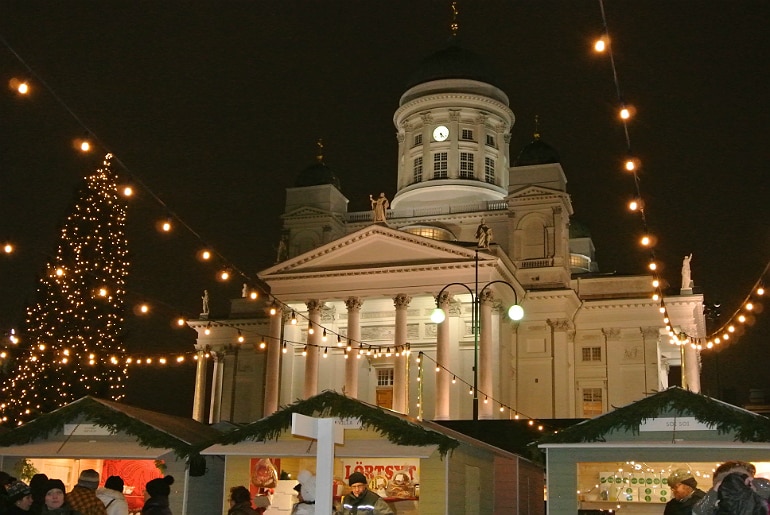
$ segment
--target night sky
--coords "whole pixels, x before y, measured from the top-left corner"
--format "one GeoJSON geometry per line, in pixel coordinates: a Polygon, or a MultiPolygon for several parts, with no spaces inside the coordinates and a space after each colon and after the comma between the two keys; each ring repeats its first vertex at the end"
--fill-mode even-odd
{"type": "MultiPolygon", "coordinates": [[[[443,47],[449,35],[450,2],[402,0],[384,2],[283,0],[279,2],[36,1],[6,0],[0,8],[0,85],[20,76],[31,78],[34,94],[21,99],[7,88],[0,90],[0,240],[12,240],[19,248],[13,256],[0,256],[0,332],[17,326],[33,293],[80,179],[98,166],[107,150],[118,158],[115,168],[140,188],[129,209],[128,235],[132,256],[129,302],[148,300],[157,307],[148,320],[128,316],[127,348],[132,352],[191,351],[195,332],[169,327],[176,313],[199,314],[202,289],[211,292],[213,315],[227,311],[228,299],[240,296],[241,279],[224,285],[215,280],[216,266],[199,263],[193,254],[204,244],[212,246],[236,268],[251,275],[273,263],[285,193],[299,172],[314,162],[317,138],[324,138],[325,161],[339,177],[351,211],[368,209],[368,194],[395,194],[397,145],[392,117],[410,74],[424,58],[443,47]],[[161,236],[154,222],[172,212],[192,229],[161,236]],[[101,149],[86,157],[72,150],[71,141],[89,132],[101,142],[101,149]]],[[[669,293],[678,293],[682,256],[693,252],[692,278],[709,303],[720,302],[724,318],[738,308],[770,259],[770,221],[768,166],[770,159],[770,3],[763,0],[606,1],[605,7],[623,98],[639,110],[629,126],[633,152],[642,159],[641,189],[669,293]]],[[[624,209],[634,192],[631,177],[620,170],[626,147],[622,126],[616,119],[617,94],[608,57],[593,54],[590,43],[604,30],[597,0],[460,1],[459,32],[463,44],[495,66],[517,120],[510,145],[512,159],[533,136],[535,115],[539,116],[542,139],[560,151],[577,220],[591,228],[601,272],[643,273],[647,258],[635,242],[642,229],[638,218],[624,209]]],[[[770,336],[769,312],[737,342],[721,352],[703,352],[703,391],[734,403],[746,402],[749,388],[768,388],[765,364],[770,336]]],[[[132,404],[182,415],[191,413],[193,369],[134,372],[127,400],[132,404]]]]}

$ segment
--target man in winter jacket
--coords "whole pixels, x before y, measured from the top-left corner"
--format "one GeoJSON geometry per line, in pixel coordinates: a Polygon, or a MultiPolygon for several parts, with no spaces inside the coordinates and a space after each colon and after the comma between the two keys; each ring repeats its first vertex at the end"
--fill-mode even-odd
{"type": "Polygon", "coordinates": [[[77,484],[73,487],[72,491],[66,494],[66,502],[75,510],[79,512],[83,515],[106,515],[105,505],[100,499],[96,497],[95,491],[99,483],[99,473],[93,469],[86,469],[81,472],[77,484]]]}
{"type": "Polygon", "coordinates": [[[343,497],[341,515],[394,515],[393,511],[387,503],[378,495],[367,488],[368,484],[366,477],[361,472],[353,472],[349,478],[349,484],[352,490],[349,494],[343,497]]]}
{"type": "Polygon", "coordinates": [[[104,503],[107,515],[128,515],[129,511],[127,501],[123,493],[124,485],[123,479],[119,476],[109,476],[105,482],[104,487],[97,488],[96,492],[96,496],[104,503]]]}
{"type": "Polygon", "coordinates": [[[693,475],[689,470],[683,469],[679,469],[674,471],[668,476],[667,481],[672,493],[672,498],[666,505],[664,511],[664,515],[691,515],[693,510],[693,506],[707,495],[703,491],[697,488],[697,482],[693,475]]]}

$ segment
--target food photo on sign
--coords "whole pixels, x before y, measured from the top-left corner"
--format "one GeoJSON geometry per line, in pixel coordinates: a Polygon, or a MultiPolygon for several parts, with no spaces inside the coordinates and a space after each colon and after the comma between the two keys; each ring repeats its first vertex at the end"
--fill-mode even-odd
{"type": "Polygon", "coordinates": [[[419,459],[413,459],[400,460],[396,463],[392,459],[384,458],[365,458],[367,459],[342,460],[345,485],[353,472],[362,472],[368,480],[368,488],[387,501],[412,500],[419,500],[419,459]]]}

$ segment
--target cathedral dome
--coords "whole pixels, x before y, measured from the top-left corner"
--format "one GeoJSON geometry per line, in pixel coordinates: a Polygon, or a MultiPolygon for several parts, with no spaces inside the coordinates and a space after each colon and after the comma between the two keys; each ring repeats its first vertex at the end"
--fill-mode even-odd
{"type": "Polygon", "coordinates": [[[539,134],[535,134],[535,138],[521,150],[513,164],[514,167],[547,164],[560,162],[560,157],[558,151],[540,139],[539,134]]]}
{"type": "Polygon", "coordinates": [[[459,46],[456,38],[452,38],[446,47],[424,59],[419,66],[408,79],[406,89],[428,82],[445,79],[468,79],[493,85],[499,88],[499,82],[493,69],[479,56],[473,52],[459,46]]]}
{"type": "Polygon", "coordinates": [[[302,187],[329,184],[333,185],[339,190],[341,190],[340,181],[331,169],[326,164],[321,161],[319,161],[301,171],[297,177],[294,184],[295,187],[302,187]]]}

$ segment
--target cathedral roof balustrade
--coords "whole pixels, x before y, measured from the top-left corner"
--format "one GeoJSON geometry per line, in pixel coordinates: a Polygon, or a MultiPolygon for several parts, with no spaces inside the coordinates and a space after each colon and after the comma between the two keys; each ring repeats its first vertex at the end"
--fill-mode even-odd
{"type": "MultiPolygon", "coordinates": [[[[407,208],[387,211],[387,219],[397,219],[424,216],[446,215],[460,213],[479,212],[503,210],[507,209],[507,204],[505,200],[492,200],[454,205],[441,205],[418,208],[407,208]]],[[[346,222],[356,222],[369,221],[373,220],[373,214],[371,210],[366,211],[352,212],[347,213],[346,218],[346,222]]]]}

